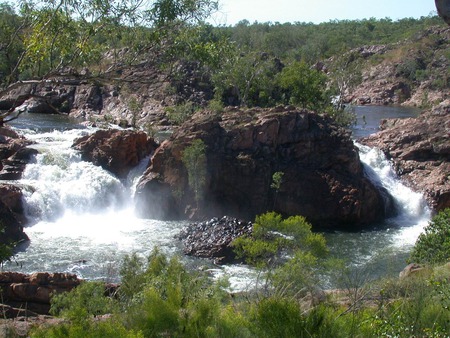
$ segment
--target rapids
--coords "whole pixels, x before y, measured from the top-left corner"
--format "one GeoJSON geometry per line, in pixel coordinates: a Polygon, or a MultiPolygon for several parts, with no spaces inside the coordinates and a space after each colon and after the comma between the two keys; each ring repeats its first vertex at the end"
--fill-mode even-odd
{"type": "MultiPolygon", "coordinates": [[[[5,269],[29,273],[39,271],[76,273],[80,278],[117,282],[121,262],[126,254],[135,252],[144,257],[156,246],[169,255],[178,254],[192,268],[208,269],[214,277],[228,275],[233,290],[246,289],[254,279],[255,272],[242,265],[215,266],[206,260],[183,257],[181,245],[174,237],[187,222],[166,222],[149,219],[141,219],[135,216],[132,200],[137,181],[145,169],[148,159],[143,161],[125,180],[120,180],[101,168],[81,160],[80,155],[71,148],[74,139],[94,131],[66,121],[46,121],[45,128],[25,116],[14,126],[20,133],[37,143],[32,146],[40,151],[35,162],[27,165],[22,179],[16,182],[24,186],[26,212],[30,221],[25,230],[31,241],[21,247],[13,262],[5,266],[5,269]]],[[[396,177],[389,162],[380,151],[357,144],[360,150],[360,156],[371,179],[386,188],[395,198],[399,211],[398,215],[379,224],[374,224],[370,230],[352,233],[337,232],[325,233],[327,241],[333,254],[348,261],[349,265],[370,270],[371,278],[392,274],[396,275],[404,266],[409,250],[430,218],[430,213],[422,196],[405,187],[396,177]]],[[[373,125],[367,125],[368,112],[364,110],[364,125],[355,127],[355,131],[359,136],[372,132],[373,125]]]]}

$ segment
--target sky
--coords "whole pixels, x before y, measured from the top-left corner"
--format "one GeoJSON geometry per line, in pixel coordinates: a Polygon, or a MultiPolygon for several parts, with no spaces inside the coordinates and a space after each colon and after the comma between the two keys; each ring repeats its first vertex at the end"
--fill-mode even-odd
{"type": "Polygon", "coordinates": [[[402,18],[419,18],[422,16],[427,16],[432,12],[436,15],[435,0],[218,0],[220,9],[210,21],[212,24],[219,25],[233,26],[240,21],[245,19],[252,23],[256,21],[261,23],[270,22],[274,23],[299,22],[311,22],[316,23],[327,22],[331,20],[355,20],[368,19],[373,17],[379,19],[388,17],[395,21],[402,18]]]}

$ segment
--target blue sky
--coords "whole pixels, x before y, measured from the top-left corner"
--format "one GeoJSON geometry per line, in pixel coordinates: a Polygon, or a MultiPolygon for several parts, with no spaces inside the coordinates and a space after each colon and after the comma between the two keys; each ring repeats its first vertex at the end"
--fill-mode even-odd
{"type": "Polygon", "coordinates": [[[434,0],[219,0],[220,6],[220,12],[216,13],[211,23],[219,25],[233,25],[246,18],[251,24],[255,21],[262,22],[311,22],[315,23],[326,22],[336,19],[341,20],[347,19],[352,20],[368,18],[374,17],[378,19],[388,17],[394,20],[411,17],[416,18],[423,16],[428,16],[432,11],[436,11],[434,0]]]}

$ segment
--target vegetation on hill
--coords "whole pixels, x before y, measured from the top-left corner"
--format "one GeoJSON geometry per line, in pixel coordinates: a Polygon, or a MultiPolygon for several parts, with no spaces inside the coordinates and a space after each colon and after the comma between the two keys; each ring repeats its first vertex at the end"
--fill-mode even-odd
{"type": "MultiPolygon", "coordinates": [[[[180,94],[175,104],[194,109],[205,104],[205,100],[196,100],[191,94],[193,86],[204,95],[212,110],[220,111],[223,106],[231,105],[269,107],[281,104],[291,104],[333,114],[341,124],[353,123],[351,118],[341,118],[342,102],[332,104],[331,96],[342,97],[362,81],[362,71],[376,64],[393,61],[397,69],[395,76],[406,81],[409,87],[416,88],[425,81],[430,81],[430,90],[448,91],[448,77],[442,77],[449,57],[448,45],[438,37],[425,33],[433,27],[445,27],[443,21],[437,16],[398,20],[376,19],[333,21],[321,24],[303,23],[250,23],[244,20],[233,26],[213,26],[205,22],[210,13],[217,8],[217,2],[212,0],[156,0],[144,6],[141,1],[64,1],[35,0],[19,2],[17,8],[7,2],[0,3],[0,76],[3,88],[18,81],[62,79],[77,75],[89,81],[107,83],[122,81],[121,87],[127,89],[129,79],[121,79],[119,74],[127,68],[145,63],[157,64],[160,72],[170,79],[174,93],[180,94]],[[363,54],[358,48],[372,45],[387,45],[382,53],[363,54]],[[194,69],[198,78],[193,80],[188,69],[194,69]],[[179,66],[187,63],[195,66],[187,67],[179,66]]],[[[188,118],[191,113],[184,108],[184,118],[188,118]]],[[[147,77],[135,81],[148,82],[147,77]]],[[[175,122],[182,122],[178,113],[175,122]]]]}

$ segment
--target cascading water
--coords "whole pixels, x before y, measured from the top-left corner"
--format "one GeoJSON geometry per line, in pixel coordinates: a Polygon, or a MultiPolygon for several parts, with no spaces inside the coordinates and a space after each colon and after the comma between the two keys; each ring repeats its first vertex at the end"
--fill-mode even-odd
{"type": "Polygon", "coordinates": [[[42,271],[76,273],[80,278],[116,280],[119,264],[125,254],[135,252],[147,256],[155,246],[159,246],[165,252],[169,254],[178,250],[177,245],[173,238],[180,228],[180,223],[145,220],[135,217],[131,201],[136,180],[146,167],[145,161],[134,170],[126,181],[122,182],[102,168],[81,160],[80,155],[71,148],[74,139],[90,131],[75,129],[72,130],[37,133],[24,132],[26,137],[37,143],[32,146],[39,150],[35,163],[28,164],[20,182],[25,187],[24,192],[26,213],[32,224],[24,230],[30,238],[28,246],[18,253],[16,260],[21,264],[20,270],[25,272],[42,271]]]}
{"type": "MultiPolygon", "coordinates": [[[[156,245],[165,253],[182,255],[178,241],[173,239],[186,222],[167,222],[137,218],[134,214],[132,199],[136,182],[146,166],[146,160],[132,172],[127,180],[121,181],[103,169],[81,160],[79,154],[71,148],[74,139],[92,131],[88,129],[72,129],[74,126],[64,125],[65,130],[53,131],[49,128],[42,129],[38,132],[27,129],[29,125],[17,126],[27,138],[37,142],[32,146],[39,150],[35,163],[27,165],[23,178],[18,183],[24,186],[25,204],[30,223],[25,230],[31,241],[17,255],[16,260],[20,265],[10,264],[5,268],[29,273],[39,271],[76,273],[80,278],[117,281],[120,264],[125,254],[135,252],[146,257],[156,245]]],[[[382,276],[390,273],[397,274],[404,267],[408,252],[431,215],[421,195],[413,192],[400,183],[393,172],[389,163],[381,152],[359,144],[361,158],[371,179],[386,188],[396,199],[400,211],[397,216],[375,225],[372,230],[355,233],[336,232],[325,234],[332,253],[358,267],[370,267],[372,277],[382,276]]],[[[205,260],[197,260],[183,257],[191,266],[207,265],[215,276],[228,275],[234,290],[245,289],[254,277],[254,272],[244,266],[231,265],[223,267],[213,267],[205,260]]]]}
{"type": "Polygon", "coordinates": [[[428,223],[431,213],[422,195],[411,190],[400,181],[393,170],[391,164],[380,150],[359,144],[355,141],[355,145],[359,148],[360,158],[365,168],[366,174],[374,183],[386,189],[394,199],[397,210],[396,216],[386,219],[382,223],[373,225],[372,229],[361,232],[353,233],[338,232],[326,235],[329,244],[333,253],[347,261],[350,265],[363,270],[373,278],[389,275],[396,275],[404,268],[409,252],[422,230],[428,223]]]}

